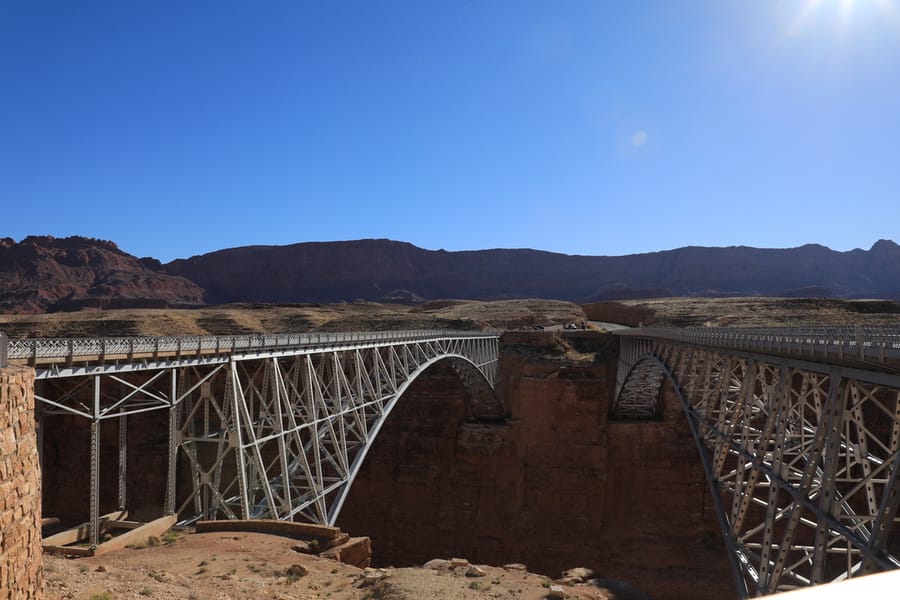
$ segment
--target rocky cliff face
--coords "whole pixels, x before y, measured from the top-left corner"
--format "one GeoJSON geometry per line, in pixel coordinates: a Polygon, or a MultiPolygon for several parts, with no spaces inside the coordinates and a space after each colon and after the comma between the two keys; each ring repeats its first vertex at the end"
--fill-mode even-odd
{"type": "Polygon", "coordinates": [[[195,284],[181,277],[162,272],[159,262],[152,259],[138,259],[122,251],[112,242],[78,237],[60,238],[32,236],[18,243],[8,238],[0,240],[0,312],[17,313],[39,313],[63,310],[75,310],[86,307],[101,308],[154,307],[201,303],[203,291],[195,284]]]}
{"type": "Polygon", "coordinates": [[[670,251],[617,257],[571,256],[531,250],[489,250],[462,252],[428,251],[409,244],[384,240],[361,241],[233,248],[169,263],[166,270],[190,279],[205,289],[207,302],[259,301],[263,302],[373,300],[400,290],[411,297],[493,299],[512,297],[548,297],[578,302],[666,295],[762,295],[777,296],[900,297],[900,246],[883,239],[867,251],[836,252],[822,246],[811,245],[790,249],[760,249],[745,247],[713,248],[689,247],[670,251]]]}
{"type": "Polygon", "coordinates": [[[616,374],[616,343],[611,336],[581,332],[568,334],[571,346],[560,344],[552,334],[519,333],[503,336],[500,393],[511,415],[505,422],[478,422],[466,416],[466,391],[452,373],[430,373],[414,383],[385,425],[368,456],[340,516],[340,525],[373,537],[375,561],[384,564],[420,564],[432,558],[458,556],[489,564],[524,562],[530,570],[556,577],[565,569],[584,565],[606,578],[624,580],[659,600],[683,598],[719,600],[736,595],[723,544],[693,438],[677,403],[667,401],[665,419],[653,422],[610,422],[607,417],[616,374]]]}

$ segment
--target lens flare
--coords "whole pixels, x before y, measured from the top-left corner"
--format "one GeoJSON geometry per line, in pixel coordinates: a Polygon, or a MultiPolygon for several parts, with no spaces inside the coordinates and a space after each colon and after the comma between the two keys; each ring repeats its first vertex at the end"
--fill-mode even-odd
{"type": "Polygon", "coordinates": [[[787,35],[792,36],[800,35],[810,30],[829,24],[836,27],[842,37],[847,35],[855,21],[859,21],[877,19],[881,21],[886,21],[896,27],[900,27],[900,12],[898,8],[900,0],[804,0],[800,4],[790,25],[787,29],[787,35]]]}

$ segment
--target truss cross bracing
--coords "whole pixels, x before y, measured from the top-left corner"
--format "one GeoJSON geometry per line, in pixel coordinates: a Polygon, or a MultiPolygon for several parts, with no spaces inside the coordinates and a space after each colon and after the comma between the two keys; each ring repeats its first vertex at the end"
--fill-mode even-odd
{"type": "Polygon", "coordinates": [[[76,415],[90,421],[90,504],[91,544],[97,545],[100,500],[99,439],[102,422],[116,420],[119,434],[118,503],[122,509],[126,502],[127,423],[150,411],[168,410],[168,469],[164,503],[166,514],[177,514],[183,520],[269,518],[333,524],[371,444],[403,392],[423,372],[438,361],[449,361],[466,385],[492,389],[497,378],[498,334],[475,332],[403,331],[389,332],[214,337],[41,340],[9,340],[9,362],[32,365],[36,370],[39,419],[56,414],[76,415]],[[180,460],[190,472],[190,490],[176,490],[176,464],[180,460]]]}
{"type": "Polygon", "coordinates": [[[628,419],[655,418],[670,389],[681,403],[695,438],[713,494],[741,597],[755,596],[900,567],[900,377],[900,330],[823,328],[784,330],[632,330],[621,333],[620,363],[613,417],[628,419]]]}

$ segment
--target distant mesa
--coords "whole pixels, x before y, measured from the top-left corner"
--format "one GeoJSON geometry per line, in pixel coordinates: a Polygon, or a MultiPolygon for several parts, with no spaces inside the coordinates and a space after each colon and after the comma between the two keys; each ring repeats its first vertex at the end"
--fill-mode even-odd
{"type": "Polygon", "coordinates": [[[232,248],[165,264],[166,271],[187,278],[205,289],[205,301],[214,304],[242,301],[278,302],[295,301],[337,302],[357,299],[376,300],[390,296],[381,290],[408,290],[425,299],[458,298],[486,300],[510,298],[538,297],[580,302],[671,296],[774,296],[808,291],[838,297],[900,298],[900,248],[891,241],[878,242],[870,251],[837,252],[815,244],[792,249],[722,248],[688,247],[669,251],[614,257],[573,256],[528,249],[499,249],[461,252],[429,251],[406,243],[387,240],[361,240],[355,241],[232,248]]]}
{"type": "Polygon", "coordinates": [[[425,302],[426,298],[423,297],[411,291],[403,289],[396,289],[377,298],[378,302],[413,305],[425,302]]]}
{"type": "Polygon", "coordinates": [[[478,300],[539,297],[583,303],[668,296],[766,296],[900,299],[900,246],[890,240],[878,240],[870,250],[834,251],[815,243],[788,249],[686,247],[668,251],[622,256],[574,256],[529,249],[498,249],[456,252],[426,250],[407,243],[381,239],[304,243],[282,246],[253,246],[225,249],[164,264],[151,257],[137,258],[122,251],[114,242],[78,237],[30,236],[17,243],[10,238],[0,239],[0,312],[35,313],[92,308],[177,306],[242,302],[272,303],[374,301],[415,304],[434,299],[455,298],[478,300]]]}

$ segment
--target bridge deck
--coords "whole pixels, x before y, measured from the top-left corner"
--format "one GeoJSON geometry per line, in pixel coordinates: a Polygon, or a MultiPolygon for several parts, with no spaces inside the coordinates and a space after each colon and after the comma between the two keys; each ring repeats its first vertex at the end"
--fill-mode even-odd
{"type": "Polygon", "coordinates": [[[105,369],[123,371],[162,367],[175,362],[183,363],[198,362],[209,364],[226,361],[233,358],[239,360],[368,347],[376,345],[454,338],[474,338],[495,337],[499,334],[474,331],[444,331],[422,330],[407,331],[278,334],[272,335],[162,337],[76,338],[50,339],[25,339],[7,340],[0,337],[0,352],[10,364],[28,365],[36,368],[38,378],[80,375],[105,369]]]}
{"type": "Polygon", "coordinates": [[[656,328],[642,328],[615,330],[614,335],[633,338],[651,338],[692,345],[776,356],[858,368],[871,369],[893,373],[900,372],[900,327],[809,327],[805,328],[755,328],[751,329],[733,328],[690,328],[678,329],[656,328]]]}

